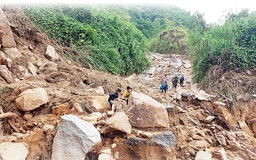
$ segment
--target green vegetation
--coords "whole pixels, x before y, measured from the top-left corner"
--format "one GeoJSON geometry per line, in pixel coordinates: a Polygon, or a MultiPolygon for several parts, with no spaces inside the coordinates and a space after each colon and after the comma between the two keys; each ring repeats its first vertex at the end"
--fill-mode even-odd
{"type": "Polygon", "coordinates": [[[128,75],[135,72],[142,72],[149,64],[146,54],[148,50],[161,53],[184,53],[187,48],[187,31],[192,28],[201,27],[205,27],[205,23],[202,18],[202,15],[198,14],[190,15],[190,13],[176,7],[170,6],[127,6],[113,5],[109,6],[105,5],[50,5],[42,6],[28,6],[24,7],[25,13],[43,30],[51,37],[58,41],[61,44],[76,49],[80,53],[79,57],[72,55],[66,55],[90,68],[94,68],[114,74],[128,75]]]}
{"type": "Polygon", "coordinates": [[[195,28],[201,28],[205,29],[206,27],[205,21],[203,19],[203,15],[196,13],[192,15],[188,12],[181,9],[177,7],[171,6],[145,5],[147,6],[131,6],[129,9],[129,13],[131,17],[131,20],[140,31],[148,38],[149,42],[149,51],[167,54],[184,54],[187,49],[187,42],[188,30],[192,30],[195,28]]]}
{"type": "Polygon", "coordinates": [[[251,15],[242,13],[236,15],[234,14],[229,15],[225,23],[221,26],[213,26],[206,31],[203,32],[199,31],[193,34],[190,34],[190,57],[192,58],[194,75],[194,80],[197,82],[202,82],[207,83],[206,79],[209,71],[212,67],[219,66],[225,71],[241,68],[239,69],[251,69],[256,67],[256,24],[255,17],[256,19],[256,14],[252,13],[251,15]]]}
{"type": "Polygon", "coordinates": [[[124,9],[124,8],[116,6],[111,8],[102,6],[98,8],[95,6],[62,6],[29,6],[25,7],[25,13],[42,29],[50,36],[62,44],[79,50],[80,54],[79,61],[91,68],[95,68],[100,70],[107,71],[113,74],[127,75],[136,72],[142,72],[149,64],[148,60],[146,57],[147,45],[145,36],[130,22],[124,9]]]}

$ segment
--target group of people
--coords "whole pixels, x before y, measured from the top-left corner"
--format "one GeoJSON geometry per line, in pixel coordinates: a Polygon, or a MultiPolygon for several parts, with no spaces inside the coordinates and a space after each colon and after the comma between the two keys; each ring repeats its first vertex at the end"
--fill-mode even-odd
{"type": "Polygon", "coordinates": [[[116,99],[120,102],[122,101],[120,100],[125,100],[127,105],[128,105],[128,101],[130,97],[132,92],[132,88],[129,86],[127,86],[127,88],[125,92],[124,92],[122,96],[122,91],[119,87],[116,91],[117,92],[113,92],[109,94],[108,103],[109,101],[111,111],[113,112],[115,111],[114,100],[116,99]]]}
{"type": "MultiPolygon", "coordinates": [[[[130,97],[132,92],[132,88],[129,86],[127,86],[126,91],[125,91],[122,96],[122,91],[119,87],[115,92],[110,93],[109,96],[108,101],[110,105],[111,112],[114,112],[115,110],[114,100],[117,99],[120,103],[123,100],[125,100],[127,105],[128,105],[128,101],[130,97]]],[[[174,76],[171,81],[172,81],[172,90],[173,88],[175,92],[177,87],[178,82],[179,82],[181,87],[183,87],[184,81],[185,80],[184,75],[180,74],[174,76]]],[[[163,78],[162,76],[161,82],[161,86],[160,89],[162,92],[162,93],[167,91],[168,89],[168,83],[169,79],[166,73],[163,78]]]]}
{"type": "MultiPolygon", "coordinates": [[[[184,81],[185,79],[183,74],[178,74],[180,75],[176,75],[172,78],[171,82],[172,80],[172,88],[175,92],[177,87],[178,82],[179,82],[181,87],[185,86],[184,85],[184,81]]],[[[168,89],[168,83],[169,79],[166,73],[163,78],[161,80],[161,85],[160,89],[162,92],[162,93],[164,92],[165,92],[165,94],[168,89]]]]}

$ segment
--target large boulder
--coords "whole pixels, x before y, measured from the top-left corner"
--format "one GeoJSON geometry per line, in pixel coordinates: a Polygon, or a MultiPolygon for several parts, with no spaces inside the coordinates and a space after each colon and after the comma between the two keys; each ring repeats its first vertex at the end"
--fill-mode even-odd
{"type": "Polygon", "coordinates": [[[143,128],[155,128],[168,127],[168,115],[166,110],[164,106],[163,105],[152,98],[144,94],[140,93],[133,92],[130,99],[131,103],[129,105],[131,106],[127,112],[132,126],[134,127],[143,128]]]}
{"type": "Polygon", "coordinates": [[[91,124],[78,118],[77,116],[71,115],[65,115],[61,117],[61,120],[58,126],[58,130],[53,142],[52,156],[52,160],[84,160],[86,155],[90,150],[94,149],[94,147],[100,144],[101,144],[101,139],[100,134],[95,127],[91,124]]]}
{"type": "Polygon", "coordinates": [[[6,47],[16,47],[16,43],[14,39],[13,34],[10,27],[10,24],[6,17],[1,8],[0,9],[0,34],[1,32],[0,36],[0,40],[1,46],[6,47]]]}
{"type": "Polygon", "coordinates": [[[132,128],[128,118],[126,114],[122,112],[116,112],[113,116],[109,118],[105,121],[106,127],[101,130],[102,133],[105,133],[113,131],[121,131],[125,133],[130,134],[131,132],[131,128],[132,128]]]}
{"type": "Polygon", "coordinates": [[[28,151],[26,145],[22,143],[15,143],[9,142],[5,142],[0,144],[0,159],[3,160],[25,160],[28,154],[28,151]]]}
{"type": "Polygon", "coordinates": [[[15,101],[18,108],[23,111],[28,111],[33,110],[39,107],[44,104],[48,103],[49,100],[48,95],[45,89],[43,88],[35,88],[33,89],[29,89],[22,92],[15,101]]]}

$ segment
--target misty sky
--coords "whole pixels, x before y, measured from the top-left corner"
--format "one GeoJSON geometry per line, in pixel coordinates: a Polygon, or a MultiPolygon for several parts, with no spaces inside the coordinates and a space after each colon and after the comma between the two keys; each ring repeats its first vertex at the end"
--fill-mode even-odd
{"type": "Polygon", "coordinates": [[[156,4],[158,3],[175,5],[181,8],[191,12],[193,13],[196,11],[205,15],[204,18],[207,22],[208,23],[218,23],[219,21],[223,16],[224,15],[231,10],[236,13],[240,11],[240,10],[244,8],[248,8],[251,10],[256,10],[256,0],[125,0],[72,0],[0,0],[0,3],[13,3],[11,4],[20,3],[117,3],[121,4],[130,3],[156,4]]]}

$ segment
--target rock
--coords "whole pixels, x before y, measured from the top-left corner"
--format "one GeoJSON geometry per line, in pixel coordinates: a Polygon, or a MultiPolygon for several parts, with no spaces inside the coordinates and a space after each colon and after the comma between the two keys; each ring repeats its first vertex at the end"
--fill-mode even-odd
{"type": "Polygon", "coordinates": [[[79,113],[83,113],[83,110],[80,104],[78,103],[74,103],[74,106],[75,110],[79,112],[79,113]]]}
{"type": "Polygon", "coordinates": [[[30,75],[27,68],[23,67],[25,66],[18,65],[18,73],[16,73],[18,77],[18,78],[22,78],[25,77],[30,76],[30,75]]]}
{"type": "Polygon", "coordinates": [[[0,37],[0,43],[1,41],[0,45],[3,47],[16,47],[16,43],[14,39],[12,31],[10,27],[10,24],[1,8],[0,9],[0,34],[1,32],[0,37]]]}
{"type": "Polygon", "coordinates": [[[216,116],[208,116],[207,118],[206,116],[205,122],[209,124],[210,123],[212,122],[215,117],[216,116]]]}
{"type": "Polygon", "coordinates": [[[37,129],[33,129],[35,130],[28,133],[30,134],[25,138],[23,139],[28,143],[38,143],[43,140],[44,140],[45,136],[44,131],[40,128],[35,128],[37,129]]]}
{"type": "Polygon", "coordinates": [[[220,145],[225,147],[227,144],[226,139],[222,134],[218,134],[217,136],[216,134],[216,138],[220,145]]]}
{"type": "Polygon", "coordinates": [[[27,154],[28,156],[28,151],[26,145],[27,144],[21,143],[17,143],[5,142],[0,144],[0,159],[5,160],[26,160],[27,154]]]}
{"type": "Polygon", "coordinates": [[[99,94],[100,95],[104,95],[105,94],[104,90],[102,86],[98,86],[97,88],[94,88],[95,93],[99,94]]]}
{"type": "Polygon", "coordinates": [[[92,113],[87,116],[83,117],[83,121],[84,120],[94,125],[95,124],[99,121],[98,120],[102,118],[103,114],[99,112],[94,112],[92,113]]]}
{"type": "Polygon", "coordinates": [[[45,89],[43,88],[35,88],[33,89],[29,89],[22,92],[15,101],[18,108],[23,111],[28,111],[33,110],[39,107],[44,104],[48,103],[49,100],[48,95],[45,89]]]}
{"type": "Polygon", "coordinates": [[[168,115],[166,110],[164,106],[163,105],[152,98],[148,96],[141,93],[132,92],[134,93],[131,96],[131,101],[130,106],[131,106],[127,112],[132,126],[134,127],[143,128],[153,128],[168,127],[168,115]]]}
{"type": "Polygon", "coordinates": [[[26,112],[23,116],[23,119],[28,121],[29,120],[33,118],[33,116],[29,111],[27,114],[26,112]]]}
{"type": "Polygon", "coordinates": [[[126,81],[130,83],[135,79],[136,75],[135,73],[125,79],[126,81]]]}
{"type": "Polygon", "coordinates": [[[24,135],[25,134],[13,132],[12,135],[17,137],[18,139],[23,137],[24,135]]]}
{"type": "Polygon", "coordinates": [[[167,104],[165,107],[168,113],[169,112],[170,112],[174,110],[175,106],[174,104],[167,104]]]}
{"type": "Polygon", "coordinates": [[[0,51],[0,58],[4,60],[7,58],[5,54],[3,53],[5,52],[0,51]]]}
{"type": "Polygon", "coordinates": [[[212,160],[212,154],[208,152],[204,151],[198,151],[196,155],[195,160],[212,160]]]}
{"type": "Polygon", "coordinates": [[[107,111],[107,116],[109,117],[113,116],[115,112],[113,111],[107,111]]]}
{"type": "Polygon", "coordinates": [[[176,145],[176,139],[173,133],[174,132],[168,131],[164,131],[166,132],[159,132],[154,134],[152,138],[153,139],[149,139],[134,137],[129,137],[126,142],[128,144],[132,146],[142,146],[146,145],[153,146],[170,147],[174,147],[172,146],[176,145]]]}
{"type": "Polygon", "coordinates": [[[108,96],[92,96],[88,97],[88,103],[89,103],[88,105],[93,107],[96,110],[100,112],[105,112],[105,111],[110,109],[110,106],[108,102],[108,96]]]}
{"type": "Polygon", "coordinates": [[[44,132],[53,131],[54,131],[55,127],[52,125],[45,124],[42,129],[43,129],[44,132]]]}
{"type": "Polygon", "coordinates": [[[216,97],[214,95],[210,95],[208,94],[203,90],[199,90],[197,86],[199,84],[195,83],[191,85],[191,89],[194,93],[195,98],[196,98],[202,101],[209,101],[210,99],[216,97]]]}
{"type": "Polygon", "coordinates": [[[14,59],[22,57],[22,55],[17,48],[4,48],[3,50],[7,57],[8,57],[12,60],[14,60],[14,59]]]}
{"type": "Polygon", "coordinates": [[[217,151],[213,152],[213,159],[222,160],[228,160],[227,155],[227,154],[224,148],[222,148],[217,151]]]}
{"type": "Polygon", "coordinates": [[[226,106],[226,104],[222,102],[218,101],[215,101],[214,104],[218,106],[226,106]]]}
{"type": "Polygon", "coordinates": [[[253,98],[256,98],[256,94],[255,94],[251,96],[255,97],[253,98]]]}
{"type": "Polygon", "coordinates": [[[45,57],[49,59],[50,60],[55,61],[60,60],[60,58],[55,49],[55,48],[49,45],[48,44],[47,49],[45,55],[45,57]]]}
{"type": "Polygon", "coordinates": [[[1,54],[0,56],[0,65],[7,65],[6,58],[1,57],[1,54]]]}
{"type": "Polygon", "coordinates": [[[53,113],[57,115],[61,115],[65,114],[69,112],[69,104],[68,103],[65,103],[52,107],[52,113],[53,113]]]}
{"type": "Polygon", "coordinates": [[[84,160],[87,153],[97,145],[101,144],[101,139],[100,134],[93,125],[87,122],[80,119],[76,116],[72,115],[65,115],[61,117],[61,120],[58,126],[58,130],[56,136],[54,137],[52,153],[52,160],[84,160]]]}
{"type": "Polygon", "coordinates": [[[98,155],[98,160],[114,160],[111,154],[111,149],[109,148],[105,148],[101,150],[99,156],[98,155]]]}
{"type": "Polygon", "coordinates": [[[16,142],[18,138],[15,136],[8,136],[3,140],[6,142],[16,142]]]}
{"type": "Polygon", "coordinates": [[[189,141],[189,146],[195,149],[195,150],[199,150],[205,148],[209,146],[209,144],[205,141],[194,140],[190,142],[189,141]]]}
{"type": "Polygon", "coordinates": [[[175,145],[176,143],[176,139],[173,133],[174,132],[168,131],[164,132],[160,134],[157,134],[153,135],[152,142],[153,142],[164,147],[171,147],[175,145]]]}
{"type": "Polygon", "coordinates": [[[128,118],[126,114],[122,112],[116,112],[113,116],[109,118],[105,121],[106,127],[104,127],[101,131],[101,133],[106,133],[114,131],[119,131],[129,134],[131,133],[131,128],[132,128],[128,118]]]}
{"type": "Polygon", "coordinates": [[[189,92],[185,92],[181,94],[181,100],[187,102],[191,99],[193,95],[189,92]]]}
{"type": "Polygon", "coordinates": [[[35,66],[30,62],[28,62],[28,69],[32,75],[37,75],[37,70],[35,66]]]}
{"type": "Polygon", "coordinates": [[[114,148],[112,149],[116,148],[117,144],[115,143],[114,142],[111,146],[111,148],[114,148]]]}
{"type": "Polygon", "coordinates": [[[12,60],[10,58],[6,58],[6,63],[8,64],[6,64],[9,69],[11,68],[12,64],[12,60]]]}
{"type": "Polygon", "coordinates": [[[12,74],[9,70],[5,65],[0,65],[0,76],[2,76],[6,81],[6,82],[10,84],[11,83],[15,82],[15,79],[14,79],[12,74]]]}
{"type": "Polygon", "coordinates": [[[192,66],[189,60],[182,60],[182,62],[185,68],[187,69],[192,67],[192,66]]]}

